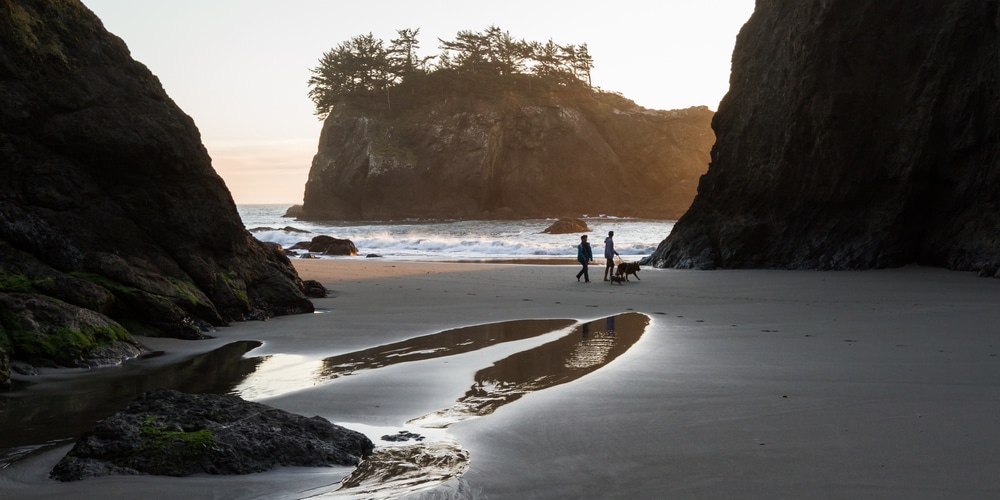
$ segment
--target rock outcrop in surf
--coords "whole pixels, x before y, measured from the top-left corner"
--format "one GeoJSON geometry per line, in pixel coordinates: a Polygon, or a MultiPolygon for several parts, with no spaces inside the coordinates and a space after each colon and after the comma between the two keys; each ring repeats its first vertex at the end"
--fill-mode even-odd
{"type": "Polygon", "coordinates": [[[0,318],[0,371],[7,367],[6,357],[42,365],[88,366],[87,359],[98,346],[128,337],[128,333],[200,339],[208,329],[233,321],[313,311],[295,271],[277,246],[259,243],[244,229],[229,191],[214,170],[194,122],[167,96],[157,78],[143,65],[133,60],[124,42],[106,31],[98,18],[79,1],[16,0],[0,3],[0,211],[0,295],[6,305],[0,318]]]}
{"type": "Polygon", "coordinates": [[[996,276],[1000,260],[1000,48],[998,1],[966,0],[931,2],[834,0],[823,2],[791,2],[758,0],[754,14],[738,36],[733,58],[730,89],[712,122],[718,137],[708,172],[701,179],[696,200],[649,260],[658,267],[863,269],[892,267],[915,263],[996,276]]]}
{"type": "Polygon", "coordinates": [[[694,196],[697,180],[706,170],[714,135],[709,125],[713,113],[706,107],[667,111],[645,109],[618,95],[574,87],[545,92],[529,91],[526,83],[520,88],[497,89],[429,100],[404,111],[386,113],[342,107],[334,109],[325,122],[304,193],[304,203],[295,216],[308,220],[381,220],[415,218],[446,219],[507,219],[608,214],[655,218],[675,218],[684,213],[694,196]]]}

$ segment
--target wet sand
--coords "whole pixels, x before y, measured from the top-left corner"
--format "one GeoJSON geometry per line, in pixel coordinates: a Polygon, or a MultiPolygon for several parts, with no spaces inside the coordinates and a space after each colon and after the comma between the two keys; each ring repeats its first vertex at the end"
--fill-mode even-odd
{"type": "MultiPolygon", "coordinates": [[[[259,401],[305,415],[319,415],[338,423],[400,428],[411,419],[450,407],[467,391],[476,372],[520,348],[498,346],[462,355],[404,363],[309,385],[301,370],[322,359],[465,326],[525,319],[597,320],[629,311],[649,316],[647,332],[611,363],[574,380],[526,395],[488,415],[453,423],[446,433],[470,454],[467,472],[411,498],[987,498],[1000,494],[1000,306],[1000,282],[964,273],[914,267],[870,272],[642,270],[639,281],[617,286],[600,281],[603,267],[591,267],[592,284],[577,283],[575,265],[414,263],[373,260],[295,260],[300,276],[325,283],[332,297],[315,301],[320,313],[221,328],[217,341],[258,340],[264,344],[249,354],[273,356],[260,367],[259,401]]],[[[285,469],[243,478],[102,478],[66,484],[46,480],[45,473],[65,451],[65,447],[0,471],[0,496],[35,498],[123,498],[139,496],[170,498],[302,498],[330,495],[348,469],[285,469]]],[[[156,347],[170,352],[191,348],[191,343],[155,340],[156,347]]]]}

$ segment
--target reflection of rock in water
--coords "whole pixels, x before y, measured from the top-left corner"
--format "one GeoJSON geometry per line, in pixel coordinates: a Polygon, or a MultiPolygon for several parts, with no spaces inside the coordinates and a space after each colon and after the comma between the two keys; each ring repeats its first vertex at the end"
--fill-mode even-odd
{"type": "Polygon", "coordinates": [[[475,382],[467,393],[450,408],[442,410],[411,420],[410,424],[431,428],[444,428],[451,424],[471,417],[491,414],[498,408],[516,400],[526,394],[562,384],[579,378],[605,365],[630,348],[640,338],[649,322],[649,317],[639,313],[627,313],[600,320],[582,324],[569,335],[544,345],[509,356],[476,373],[475,382]]]}
{"type": "Polygon", "coordinates": [[[39,447],[38,443],[54,443],[63,439],[76,439],[99,421],[119,411],[137,396],[150,390],[163,387],[194,394],[227,394],[260,364],[261,358],[247,358],[243,355],[262,344],[255,341],[238,341],[172,364],[148,364],[140,360],[129,361],[113,369],[92,371],[63,382],[37,386],[29,390],[0,394],[0,463],[0,468],[28,452],[39,447]]]}
{"type": "Polygon", "coordinates": [[[433,487],[451,478],[460,476],[468,469],[470,457],[468,452],[453,442],[441,441],[432,443],[380,448],[367,458],[347,477],[343,480],[336,494],[357,498],[391,498],[433,487]]]}

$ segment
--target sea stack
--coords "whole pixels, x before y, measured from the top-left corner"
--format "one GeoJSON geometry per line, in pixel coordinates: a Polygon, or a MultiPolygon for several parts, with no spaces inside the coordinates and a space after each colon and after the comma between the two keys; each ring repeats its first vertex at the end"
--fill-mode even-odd
{"type": "Polygon", "coordinates": [[[535,94],[522,90],[433,99],[410,109],[381,114],[347,107],[335,109],[325,121],[306,185],[300,220],[375,220],[417,218],[440,219],[509,219],[608,214],[652,218],[677,218],[688,208],[695,193],[697,179],[706,171],[714,135],[709,125],[713,114],[706,106],[670,111],[647,109],[614,94],[575,88],[535,94]]]}
{"type": "Polygon", "coordinates": [[[911,2],[905,0],[798,2],[758,0],[755,12],[739,34],[733,56],[730,90],[712,121],[717,137],[708,172],[701,178],[696,199],[649,260],[658,267],[860,269],[892,267],[915,263],[996,276],[1000,260],[1000,51],[998,2],[974,0],[911,2]]]}

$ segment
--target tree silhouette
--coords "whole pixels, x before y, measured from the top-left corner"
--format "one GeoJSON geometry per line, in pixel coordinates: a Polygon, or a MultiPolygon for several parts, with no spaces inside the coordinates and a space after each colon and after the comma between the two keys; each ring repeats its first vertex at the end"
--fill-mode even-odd
{"type": "Polygon", "coordinates": [[[359,35],[323,54],[318,67],[311,69],[312,75],[308,82],[310,87],[309,96],[316,106],[316,113],[321,119],[325,118],[336,105],[352,97],[386,90],[392,82],[393,78],[388,61],[387,51],[383,48],[383,41],[370,34],[359,35]]]}
{"type": "MultiPolygon", "coordinates": [[[[409,83],[411,96],[418,92],[416,80],[426,82],[433,76],[434,89],[473,90],[477,83],[490,79],[488,85],[480,88],[480,93],[501,87],[503,80],[532,75],[543,83],[566,86],[575,85],[591,86],[590,71],[594,64],[586,45],[558,45],[551,39],[544,44],[516,39],[499,27],[492,25],[482,32],[467,30],[459,31],[454,40],[438,39],[441,52],[433,69],[428,64],[435,56],[421,58],[417,54],[419,29],[397,29],[398,38],[391,40],[388,48],[370,33],[357,36],[324,53],[308,82],[310,88],[308,94],[316,108],[315,115],[324,120],[335,107],[348,103],[372,102],[373,97],[384,94],[387,109],[393,110],[392,89],[409,83]]],[[[505,85],[512,85],[518,80],[514,79],[505,85]]]]}

